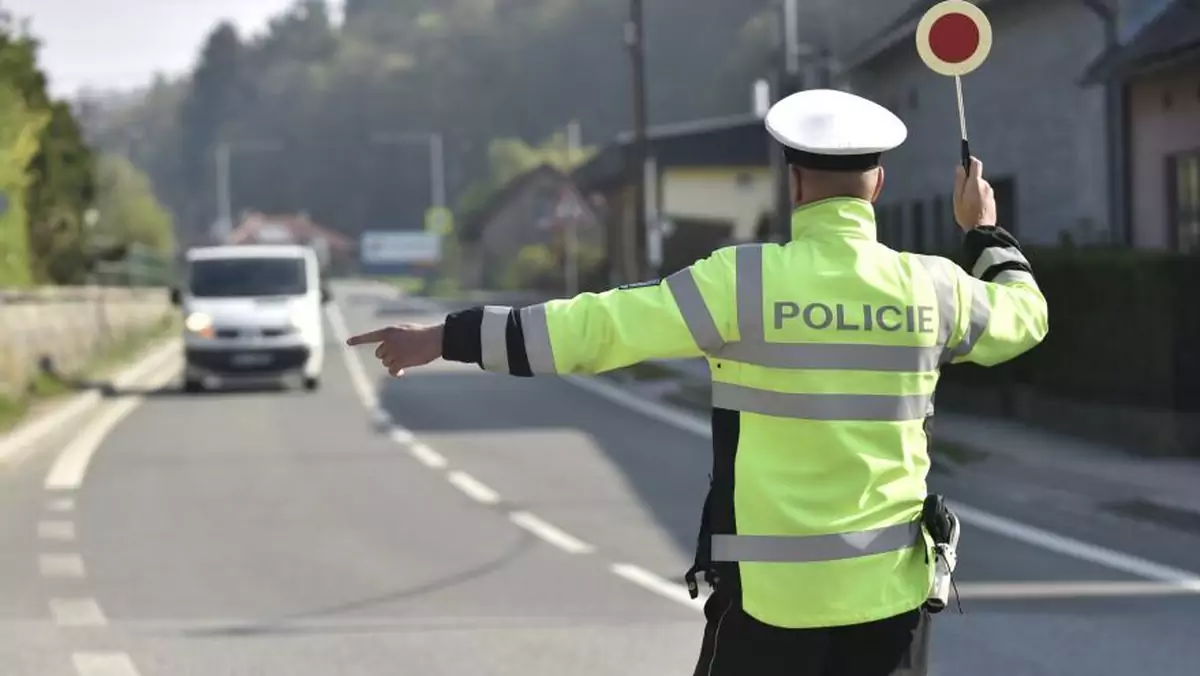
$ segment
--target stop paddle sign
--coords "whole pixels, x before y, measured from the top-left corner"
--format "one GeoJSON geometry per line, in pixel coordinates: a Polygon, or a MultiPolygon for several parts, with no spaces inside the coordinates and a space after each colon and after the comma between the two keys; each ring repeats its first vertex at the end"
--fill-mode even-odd
{"type": "Polygon", "coordinates": [[[961,77],[975,70],[986,60],[992,45],[992,30],[986,15],[975,5],[963,0],[946,0],[931,7],[921,19],[916,30],[916,44],[918,53],[924,63],[937,74],[955,77],[962,146],[962,160],[964,167],[969,169],[970,154],[966,126],[961,77]]]}

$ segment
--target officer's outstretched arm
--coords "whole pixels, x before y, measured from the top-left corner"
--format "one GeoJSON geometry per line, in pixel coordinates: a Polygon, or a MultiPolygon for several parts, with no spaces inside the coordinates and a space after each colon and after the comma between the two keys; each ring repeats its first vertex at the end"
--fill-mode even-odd
{"type": "Polygon", "coordinates": [[[489,306],[462,311],[448,316],[444,327],[443,359],[477,364],[486,370],[520,376],[604,372],[647,360],[697,357],[730,339],[731,318],[709,309],[733,307],[734,250],[725,248],[664,279],[520,308],[489,306]]]}
{"type": "Polygon", "coordinates": [[[958,277],[958,325],[951,351],[953,363],[968,362],[990,366],[1015,358],[1039,344],[1048,333],[1048,310],[1046,301],[1036,282],[1029,262],[1023,254],[1015,237],[999,227],[981,227],[968,232],[964,242],[968,272],[955,266],[958,277]]]}

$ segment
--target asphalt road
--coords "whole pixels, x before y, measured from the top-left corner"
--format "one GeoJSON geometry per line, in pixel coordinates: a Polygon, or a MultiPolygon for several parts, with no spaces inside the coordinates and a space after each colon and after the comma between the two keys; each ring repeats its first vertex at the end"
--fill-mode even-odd
{"type": "MultiPolygon", "coordinates": [[[[40,453],[0,469],[0,672],[7,676],[371,675],[382,674],[646,675],[691,674],[703,620],[677,584],[690,559],[708,468],[707,441],[604,389],[604,395],[565,380],[508,378],[441,363],[397,380],[382,377],[367,352],[348,362],[336,343],[339,332],[428,315],[428,306],[390,298],[376,286],[338,285],[323,389],[317,392],[252,391],[183,396],[173,386],[145,393],[142,404],[101,439],[78,489],[48,491],[46,478],[78,430],[64,430],[40,453]]],[[[964,536],[958,577],[965,614],[946,612],[935,622],[935,673],[943,676],[1194,675],[1200,659],[1200,597],[1175,592],[1200,565],[1200,541],[1187,533],[1136,526],[1038,499],[1037,492],[976,476],[938,475],[935,486],[975,508],[985,527],[971,527],[964,536]],[[1072,537],[1110,549],[1089,549],[1072,537]]]]}

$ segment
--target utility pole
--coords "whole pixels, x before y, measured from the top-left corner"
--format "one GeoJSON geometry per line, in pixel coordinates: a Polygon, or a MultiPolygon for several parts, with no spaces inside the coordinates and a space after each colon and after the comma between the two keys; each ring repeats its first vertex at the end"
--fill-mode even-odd
{"type": "Polygon", "coordinates": [[[644,43],[643,0],[630,0],[630,14],[626,29],[626,40],[630,53],[632,77],[633,136],[627,161],[627,172],[633,184],[634,202],[634,219],[632,231],[626,226],[624,230],[625,270],[628,282],[638,281],[646,264],[642,255],[647,237],[647,208],[645,182],[647,155],[646,131],[647,123],[644,43]]]}
{"type": "Polygon", "coordinates": [[[230,178],[231,148],[229,144],[224,142],[219,142],[214,150],[216,173],[217,222],[214,234],[220,240],[216,243],[223,243],[232,231],[232,212],[230,178]]]}
{"type": "MultiPolygon", "coordinates": [[[[775,74],[775,101],[780,100],[802,88],[800,60],[802,47],[799,40],[799,0],[783,0],[781,8],[782,13],[781,22],[782,29],[780,37],[780,67],[775,74]]],[[[781,156],[781,151],[777,147],[772,156],[772,165],[776,172],[776,236],[787,242],[791,235],[791,221],[792,207],[790,181],[790,168],[781,156]]]]}
{"type": "MultiPolygon", "coordinates": [[[[573,214],[563,225],[565,229],[566,251],[565,271],[566,297],[573,298],[579,291],[578,248],[578,234],[579,218],[573,214]]],[[[582,145],[580,124],[576,121],[572,121],[567,128],[567,159],[568,165],[573,165],[582,145]]]]}

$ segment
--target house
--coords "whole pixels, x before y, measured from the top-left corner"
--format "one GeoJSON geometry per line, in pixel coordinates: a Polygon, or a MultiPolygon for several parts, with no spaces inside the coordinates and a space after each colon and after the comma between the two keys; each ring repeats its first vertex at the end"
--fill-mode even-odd
{"type": "Polygon", "coordinates": [[[1084,82],[1120,86],[1128,111],[1123,132],[1129,193],[1128,207],[1132,244],[1138,247],[1192,252],[1200,251],[1200,3],[1189,0],[1175,0],[1166,4],[1124,43],[1107,51],[1087,71],[1084,82]]]}
{"type": "Polygon", "coordinates": [[[242,215],[237,227],[230,233],[225,242],[233,245],[256,244],[305,244],[315,249],[324,266],[334,271],[344,271],[354,264],[356,251],[355,243],[342,235],[315,223],[306,214],[288,215],[271,215],[254,212],[249,212],[242,215]]]}
{"type": "MultiPolygon", "coordinates": [[[[1124,229],[1112,217],[1105,89],[1079,85],[1084,70],[1106,48],[1106,25],[1085,0],[979,0],[975,3],[988,14],[994,38],[989,58],[980,68],[962,78],[968,135],[972,152],[983,161],[985,174],[996,190],[1000,222],[1029,244],[1052,245],[1069,238],[1079,243],[1122,242],[1124,229]]],[[[877,210],[881,239],[894,247],[912,250],[946,250],[955,234],[951,208],[952,172],[959,161],[960,139],[954,80],[932,73],[920,59],[914,45],[916,24],[935,0],[919,0],[845,64],[853,91],[889,107],[905,121],[910,132],[905,144],[885,156],[886,184],[877,210]]]]}
{"type": "Polygon", "coordinates": [[[489,198],[484,204],[460,217],[459,240],[463,248],[463,287],[475,289],[494,289],[502,286],[521,250],[529,245],[542,244],[554,247],[562,246],[563,226],[575,223],[580,248],[600,249],[603,245],[603,233],[595,225],[598,219],[592,206],[583,198],[571,177],[549,164],[543,164],[513,179],[489,198]]]}
{"type": "Polygon", "coordinates": [[[595,196],[607,207],[603,215],[613,284],[661,275],[685,266],[728,243],[759,240],[775,203],[775,178],[771,171],[771,155],[775,149],[761,119],[753,115],[738,116],[651,127],[646,132],[648,155],[654,160],[654,189],[646,194],[664,224],[661,263],[658,270],[646,270],[646,238],[634,232],[634,192],[626,171],[626,161],[633,135],[625,131],[573,174],[584,193],[595,196]]]}

